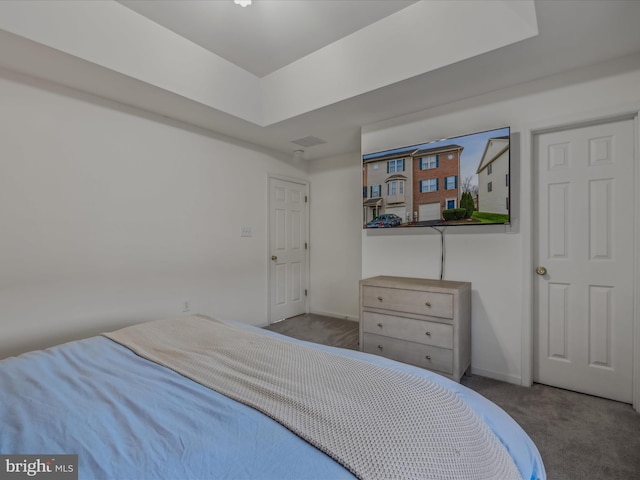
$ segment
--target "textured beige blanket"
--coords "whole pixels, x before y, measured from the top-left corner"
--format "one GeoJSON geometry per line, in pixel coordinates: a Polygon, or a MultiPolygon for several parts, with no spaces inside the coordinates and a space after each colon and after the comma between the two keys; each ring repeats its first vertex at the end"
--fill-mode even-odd
{"type": "Polygon", "coordinates": [[[494,434],[458,396],[429,380],[268,336],[205,317],[194,316],[146,323],[122,329],[105,335],[140,355],[173,370],[233,399],[248,405],[271,417],[343,465],[359,478],[368,479],[497,479],[504,480],[520,478],[513,460],[494,434]]]}

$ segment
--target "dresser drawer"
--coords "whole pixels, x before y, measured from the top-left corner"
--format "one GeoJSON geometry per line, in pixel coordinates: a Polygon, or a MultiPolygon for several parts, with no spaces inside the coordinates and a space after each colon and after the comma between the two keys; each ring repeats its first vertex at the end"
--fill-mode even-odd
{"type": "Polygon", "coordinates": [[[363,340],[362,351],[382,356],[405,363],[447,374],[453,374],[453,352],[452,350],[391,338],[369,333],[363,333],[363,340]]]}
{"type": "Polygon", "coordinates": [[[362,293],[362,298],[363,306],[372,308],[390,310],[400,312],[451,319],[453,318],[453,294],[425,291],[409,290],[390,288],[371,286],[363,286],[362,293]]]}
{"type": "Polygon", "coordinates": [[[453,326],[450,324],[418,320],[365,311],[364,310],[362,322],[363,322],[362,328],[364,332],[376,334],[389,337],[451,349],[453,348],[453,326]]]}

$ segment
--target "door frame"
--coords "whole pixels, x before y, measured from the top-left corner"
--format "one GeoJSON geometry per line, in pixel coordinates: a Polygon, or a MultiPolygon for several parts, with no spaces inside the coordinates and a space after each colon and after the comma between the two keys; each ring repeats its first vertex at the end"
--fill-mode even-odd
{"type": "MultiPolygon", "coordinates": [[[[309,189],[309,181],[298,178],[278,174],[268,173],[267,176],[266,202],[267,209],[266,216],[267,222],[265,259],[266,263],[267,301],[267,324],[269,325],[273,323],[271,316],[272,298],[271,270],[272,262],[270,258],[272,225],[271,224],[271,187],[272,181],[277,180],[299,184],[304,186],[305,192],[307,199],[305,203],[305,231],[306,241],[310,246],[310,220],[309,216],[310,212],[309,206],[310,202],[309,189]]],[[[308,292],[310,281],[310,248],[307,248],[305,259],[305,274],[304,278],[305,288],[308,292]]],[[[309,313],[309,295],[305,295],[304,306],[305,313],[309,313]]]]}
{"type": "Polygon", "coordinates": [[[633,338],[633,370],[632,374],[633,390],[632,406],[640,414],[640,296],[638,292],[640,285],[640,115],[640,104],[629,108],[596,112],[592,115],[582,115],[555,121],[542,122],[522,129],[522,158],[530,160],[521,163],[521,178],[529,178],[529,182],[523,181],[520,194],[522,200],[521,205],[529,205],[527,211],[521,210],[521,229],[523,236],[523,294],[521,344],[521,385],[529,387],[533,384],[534,356],[534,306],[534,272],[535,250],[537,246],[537,238],[534,226],[537,213],[537,179],[535,149],[535,137],[540,134],[621,120],[634,120],[634,216],[634,259],[633,338]]]}

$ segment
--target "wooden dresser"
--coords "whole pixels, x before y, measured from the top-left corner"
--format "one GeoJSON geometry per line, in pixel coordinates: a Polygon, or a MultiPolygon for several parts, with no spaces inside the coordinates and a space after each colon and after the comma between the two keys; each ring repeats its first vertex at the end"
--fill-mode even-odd
{"type": "Polygon", "coordinates": [[[471,354],[471,282],[444,281],[416,278],[384,276],[360,280],[360,350],[434,371],[459,382],[460,378],[470,366],[471,354]]]}

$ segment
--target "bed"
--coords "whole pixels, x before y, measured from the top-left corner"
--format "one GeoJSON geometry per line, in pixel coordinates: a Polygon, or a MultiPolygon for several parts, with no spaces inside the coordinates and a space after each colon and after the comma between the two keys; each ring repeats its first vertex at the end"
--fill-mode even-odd
{"type": "Polygon", "coordinates": [[[369,354],[300,341],[251,326],[196,315],[135,325],[113,332],[0,361],[0,454],[42,454],[77,455],[79,479],[324,479],[381,478],[502,478],[545,479],[544,467],[537,448],[517,423],[496,405],[471,390],[434,373],[369,354]]]}

